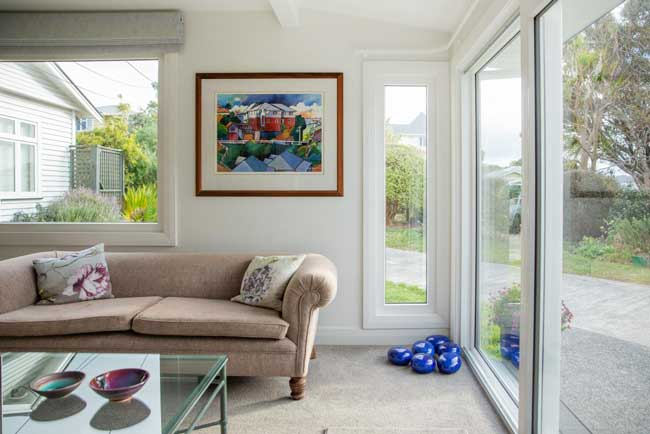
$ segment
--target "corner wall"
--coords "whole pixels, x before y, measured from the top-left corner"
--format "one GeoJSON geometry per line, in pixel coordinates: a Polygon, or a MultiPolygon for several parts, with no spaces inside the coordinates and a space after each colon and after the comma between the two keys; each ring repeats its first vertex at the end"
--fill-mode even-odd
{"type": "MultiPolygon", "coordinates": [[[[363,180],[362,129],[362,58],[357,53],[358,49],[423,50],[445,45],[448,34],[362,19],[303,11],[300,27],[282,29],[271,12],[247,13],[192,11],[186,13],[186,43],[179,56],[178,111],[179,134],[175,162],[177,172],[178,250],[186,251],[255,252],[318,252],[330,257],[339,269],[339,292],[334,304],[323,310],[320,315],[319,342],[334,344],[382,344],[406,342],[422,334],[411,331],[362,330],[362,187],[363,180]],[[250,198],[199,198],[194,196],[194,73],[199,72],[297,72],[302,71],[327,72],[344,72],[344,132],[345,196],[341,198],[298,198],[266,197],[250,198]]],[[[36,247],[0,247],[0,259],[36,251],[51,250],[58,246],[36,247]]],[[[441,166],[448,169],[439,174],[445,187],[449,185],[450,147],[446,142],[441,150],[441,166]]],[[[450,210],[449,191],[435,205],[444,210],[450,210]]],[[[449,229],[442,228],[448,239],[439,239],[443,251],[449,251],[449,229]]],[[[109,250],[172,250],[146,248],[138,249],[114,248],[109,250]]],[[[440,269],[446,277],[443,281],[448,283],[449,269],[440,269]]],[[[437,290],[449,291],[448,286],[437,290]]]]}

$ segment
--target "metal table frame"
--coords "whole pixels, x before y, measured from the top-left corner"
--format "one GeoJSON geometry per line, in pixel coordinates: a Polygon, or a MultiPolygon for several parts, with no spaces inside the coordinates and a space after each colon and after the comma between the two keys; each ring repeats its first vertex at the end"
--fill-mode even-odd
{"type": "MultiPolygon", "coordinates": [[[[163,427],[163,434],[190,434],[196,430],[219,425],[222,434],[227,434],[227,366],[228,358],[224,356],[221,360],[217,362],[203,378],[199,384],[186,399],[181,406],[182,410],[163,427]],[[199,421],[205,414],[218,394],[220,397],[220,420],[200,425],[197,425],[199,421]],[[180,426],[194,408],[205,394],[212,383],[216,383],[216,386],[187,429],[179,429],[180,426]]],[[[206,356],[207,361],[212,358],[206,356]]],[[[195,358],[201,359],[200,355],[195,358]]]]}

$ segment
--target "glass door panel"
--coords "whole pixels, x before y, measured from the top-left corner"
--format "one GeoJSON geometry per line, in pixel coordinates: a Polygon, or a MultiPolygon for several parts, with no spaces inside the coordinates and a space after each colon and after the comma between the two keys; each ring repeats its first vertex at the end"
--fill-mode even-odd
{"type": "Polygon", "coordinates": [[[477,205],[476,344],[481,354],[516,402],[518,395],[517,379],[519,362],[519,326],[521,269],[521,191],[522,181],[521,158],[521,55],[520,38],[517,34],[475,74],[477,162],[477,205]]]}
{"type": "Polygon", "coordinates": [[[648,432],[650,421],[648,398],[650,394],[650,211],[650,120],[650,2],[638,0],[594,2],[594,10],[576,10],[574,1],[557,1],[537,19],[540,111],[538,115],[541,163],[541,214],[546,222],[541,226],[544,249],[541,256],[558,259],[544,262],[539,277],[543,311],[553,313],[546,317],[539,332],[544,364],[557,364],[557,372],[542,372],[542,404],[557,406],[557,410],[543,417],[544,432],[559,431],[564,433],[625,434],[648,432]]]}

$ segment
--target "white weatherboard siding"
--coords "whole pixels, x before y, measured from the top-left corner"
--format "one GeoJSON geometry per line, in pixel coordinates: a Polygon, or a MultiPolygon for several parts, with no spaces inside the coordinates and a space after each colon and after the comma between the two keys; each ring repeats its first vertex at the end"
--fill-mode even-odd
{"type": "Polygon", "coordinates": [[[74,104],[58,86],[56,77],[35,64],[0,63],[0,116],[37,123],[38,146],[37,151],[37,191],[28,199],[0,199],[0,221],[10,221],[17,211],[33,212],[37,203],[46,204],[59,197],[70,189],[69,148],[74,142],[73,132],[74,104]]]}

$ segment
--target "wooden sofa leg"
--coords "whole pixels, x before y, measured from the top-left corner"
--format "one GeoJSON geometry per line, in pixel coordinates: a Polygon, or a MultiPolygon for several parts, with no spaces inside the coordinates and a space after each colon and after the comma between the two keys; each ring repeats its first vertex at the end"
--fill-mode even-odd
{"type": "Polygon", "coordinates": [[[312,360],[317,358],[316,346],[314,345],[312,349],[311,356],[310,354],[310,359],[312,360]]]}
{"type": "Polygon", "coordinates": [[[294,400],[300,400],[304,398],[306,385],[306,377],[292,377],[289,382],[291,390],[291,398],[294,400]]]}

